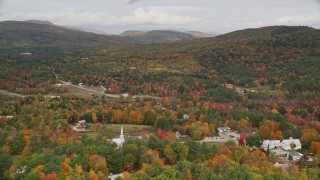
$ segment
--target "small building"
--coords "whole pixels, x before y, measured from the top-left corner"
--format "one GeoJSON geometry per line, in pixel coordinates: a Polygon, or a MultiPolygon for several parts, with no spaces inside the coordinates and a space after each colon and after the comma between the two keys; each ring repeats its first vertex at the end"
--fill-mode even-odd
{"type": "Polygon", "coordinates": [[[185,120],[187,120],[191,117],[187,114],[183,114],[183,119],[185,120]]]}
{"type": "Polygon", "coordinates": [[[264,140],[261,146],[261,148],[265,150],[266,152],[268,148],[269,146],[269,150],[274,149],[281,147],[281,145],[280,140],[264,140]]]}
{"type": "Polygon", "coordinates": [[[182,135],[178,132],[176,132],[175,135],[176,138],[179,139],[186,139],[190,136],[186,135],[182,135]]]}
{"type": "Polygon", "coordinates": [[[301,143],[299,139],[294,139],[291,137],[288,139],[286,139],[281,142],[281,145],[282,149],[287,150],[297,150],[301,149],[301,143]]]}
{"type": "Polygon", "coordinates": [[[217,129],[218,133],[225,132],[229,132],[230,130],[230,128],[228,127],[218,127],[217,129]]]}
{"type": "Polygon", "coordinates": [[[60,99],[62,97],[60,96],[44,96],[45,99],[60,99]]]}
{"type": "Polygon", "coordinates": [[[190,137],[187,135],[181,135],[179,139],[188,139],[190,137]]]}
{"type": "Polygon", "coordinates": [[[296,161],[300,160],[300,158],[304,155],[296,151],[290,151],[288,152],[287,153],[287,159],[292,161],[296,161]]]}
{"type": "Polygon", "coordinates": [[[236,89],[235,92],[241,95],[245,93],[247,91],[244,89],[236,89]]]}
{"type": "Polygon", "coordinates": [[[287,163],[283,164],[276,162],[274,165],[275,168],[280,168],[285,170],[290,167],[289,166],[287,163]]]}
{"type": "Polygon", "coordinates": [[[250,147],[249,146],[249,150],[252,152],[258,149],[254,146],[250,147]]]}
{"type": "Polygon", "coordinates": [[[113,174],[111,173],[108,177],[109,180],[114,180],[118,178],[118,177],[122,178],[123,177],[123,173],[117,174],[113,174]]]}
{"type": "Polygon", "coordinates": [[[13,118],[13,116],[9,115],[5,116],[0,116],[0,118],[9,119],[13,118]]]}
{"type": "Polygon", "coordinates": [[[9,115],[7,116],[0,116],[0,122],[5,121],[14,117],[9,115]]]}
{"type": "Polygon", "coordinates": [[[226,84],[226,88],[231,89],[235,88],[234,87],[233,84],[226,84]]]}
{"type": "Polygon", "coordinates": [[[32,53],[28,52],[24,52],[19,54],[22,56],[28,56],[32,55],[32,53]]]}
{"type": "Polygon", "coordinates": [[[181,136],[182,135],[178,132],[176,132],[175,135],[178,140],[181,136]]]}
{"type": "Polygon", "coordinates": [[[80,120],[80,122],[79,120],[77,124],[76,122],[76,127],[79,128],[86,128],[87,126],[86,120],[80,120]]]}
{"type": "Polygon", "coordinates": [[[24,166],[18,169],[14,172],[14,175],[23,174],[25,173],[27,166],[24,166]]]}
{"type": "Polygon", "coordinates": [[[84,83],[80,83],[77,85],[83,87],[84,85],[84,83]]]}

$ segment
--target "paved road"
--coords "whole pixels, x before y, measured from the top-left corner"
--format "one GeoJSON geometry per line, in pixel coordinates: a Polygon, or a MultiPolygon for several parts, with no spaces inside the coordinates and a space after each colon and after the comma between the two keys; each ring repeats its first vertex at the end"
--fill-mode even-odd
{"type": "MultiPolygon", "coordinates": [[[[129,95],[127,94],[110,94],[104,93],[97,91],[86,88],[81,86],[75,85],[74,85],[70,82],[63,81],[59,79],[59,74],[56,73],[54,68],[48,66],[49,69],[54,73],[55,77],[58,81],[60,81],[61,84],[67,85],[84,90],[94,93],[101,94],[101,95],[105,95],[107,97],[116,98],[120,98],[120,96],[124,96],[125,97],[129,95]]],[[[159,97],[146,95],[135,95],[131,97],[134,98],[149,98],[158,100],[162,98],[159,97]]]]}
{"type": "Polygon", "coordinates": [[[104,95],[108,97],[117,98],[121,97],[119,96],[121,95],[108,94],[93,90],[77,85],[74,85],[69,82],[64,81],[60,80],[60,83],[66,85],[70,86],[84,90],[94,93],[104,95]]]}
{"type": "MultiPolygon", "coordinates": [[[[74,85],[69,82],[64,81],[60,80],[60,83],[66,85],[70,86],[84,90],[94,93],[104,95],[107,97],[116,98],[120,98],[122,96],[126,97],[128,95],[126,94],[111,94],[103,93],[98,91],[92,90],[82,86],[76,85],[74,85]]],[[[134,98],[149,98],[158,100],[162,98],[159,97],[146,95],[135,95],[131,97],[134,98]]]]}
{"type": "Polygon", "coordinates": [[[28,95],[16,93],[5,90],[2,90],[1,88],[0,93],[1,94],[12,96],[23,97],[29,96],[28,95]]]}

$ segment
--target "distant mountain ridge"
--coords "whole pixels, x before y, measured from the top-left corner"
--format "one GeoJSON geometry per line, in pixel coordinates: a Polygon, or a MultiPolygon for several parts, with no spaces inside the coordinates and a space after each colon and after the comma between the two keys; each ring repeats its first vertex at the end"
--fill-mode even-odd
{"type": "Polygon", "coordinates": [[[131,43],[125,38],[118,36],[112,36],[100,35],[92,33],[85,32],[80,30],[76,30],[55,25],[49,22],[43,21],[33,21],[6,21],[0,22],[0,46],[13,47],[74,47],[105,47],[131,43]]]}
{"type": "Polygon", "coordinates": [[[152,43],[168,43],[183,40],[187,40],[199,38],[209,37],[213,37],[213,35],[206,34],[201,32],[195,31],[182,32],[171,30],[162,30],[142,31],[133,30],[129,31],[126,31],[119,35],[121,36],[130,38],[132,40],[137,43],[141,43],[145,44],[152,43]]]}
{"type": "Polygon", "coordinates": [[[34,20],[26,20],[28,21],[24,21],[26,22],[38,24],[50,25],[57,26],[49,21],[34,20]]]}
{"type": "Polygon", "coordinates": [[[31,21],[6,21],[0,22],[0,47],[9,48],[39,47],[43,48],[54,47],[62,48],[65,47],[76,48],[81,47],[86,48],[95,47],[106,47],[133,44],[145,44],[172,43],[177,41],[181,41],[184,43],[203,45],[207,43],[210,44],[218,42],[237,41],[241,39],[260,38],[265,39],[266,37],[270,38],[274,38],[280,35],[286,34],[296,34],[298,38],[307,30],[311,31],[313,28],[302,26],[274,26],[251,29],[240,30],[217,36],[212,37],[211,35],[195,31],[183,32],[168,30],[138,31],[126,31],[119,35],[105,35],[92,33],[81,30],[73,29],[67,27],[63,27],[55,25],[47,21],[29,20],[31,21]]]}
{"type": "Polygon", "coordinates": [[[6,46],[7,48],[14,47],[18,47],[22,48],[27,47],[39,47],[43,48],[50,47],[69,47],[73,48],[80,47],[105,47],[117,45],[136,44],[170,43],[182,40],[188,40],[210,36],[203,33],[194,31],[188,32],[183,32],[168,30],[138,31],[127,31],[119,35],[109,35],[101,33],[92,33],[90,29],[85,30],[80,28],[58,26],[48,21],[29,20],[27,21],[6,21],[0,22],[0,46],[6,46]]]}

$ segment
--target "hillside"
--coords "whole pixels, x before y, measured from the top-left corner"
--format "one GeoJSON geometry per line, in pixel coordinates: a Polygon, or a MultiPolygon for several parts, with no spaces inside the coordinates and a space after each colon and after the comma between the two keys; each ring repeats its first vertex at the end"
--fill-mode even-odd
{"type": "Polygon", "coordinates": [[[71,48],[79,47],[105,47],[123,44],[124,43],[129,43],[125,39],[117,36],[110,36],[98,35],[93,33],[89,33],[81,31],[69,29],[62,27],[54,25],[48,22],[30,21],[23,22],[15,21],[5,21],[0,23],[0,47],[11,48],[38,47],[42,48],[49,47],[73,47],[71,48]]]}
{"type": "Polygon", "coordinates": [[[214,37],[215,35],[214,34],[210,34],[197,31],[186,31],[188,32],[184,32],[191,35],[197,38],[203,38],[214,37]]]}
{"type": "Polygon", "coordinates": [[[50,48],[48,49],[57,48],[70,48],[74,49],[81,48],[92,48],[116,46],[121,45],[134,44],[169,43],[180,40],[188,40],[198,38],[206,37],[210,36],[199,32],[188,32],[184,33],[176,31],[166,31],[162,30],[148,31],[127,31],[118,36],[116,35],[107,35],[99,33],[97,34],[84,31],[73,28],[58,26],[47,21],[30,20],[28,21],[6,21],[0,22],[0,49],[12,50],[12,48],[29,49],[33,47],[37,47],[41,49],[50,48]]]}
{"type": "MultiPolygon", "coordinates": [[[[52,58],[50,53],[46,53],[46,63],[54,67],[64,80],[77,84],[84,81],[89,85],[98,85],[100,81],[108,85],[113,84],[115,93],[127,92],[142,93],[149,85],[164,86],[171,91],[178,91],[177,81],[184,87],[192,86],[193,81],[201,82],[206,85],[207,90],[219,84],[227,83],[242,87],[251,88],[267,87],[272,89],[290,93],[303,92],[312,92],[320,90],[319,62],[320,48],[320,35],[319,30],[307,27],[297,27],[276,26],[254,29],[242,30],[211,38],[192,39],[168,44],[147,44],[124,46],[115,46],[111,48],[102,48],[88,51],[84,48],[81,52],[64,54],[56,60],[52,58]]],[[[6,74],[16,74],[17,65],[11,63],[3,66],[10,67],[11,71],[3,72],[2,77],[6,77],[6,74]]],[[[14,89],[7,79],[2,81],[5,87],[14,89]]],[[[23,77],[17,74],[17,83],[24,82],[23,77]]],[[[140,32],[127,32],[131,36],[135,35],[140,38],[140,32]]],[[[162,31],[154,31],[153,33],[163,34],[162,31]]],[[[23,60],[23,57],[16,57],[23,60]]],[[[20,67],[23,69],[27,65],[20,67]]]]}
{"type": "MultiPolygon", "coordinates": [[[[30,37],[31,30],[20,24],[28,33],[20,32],[14,40],[18,42],[33,42],[29,47],[44,48],[43,52],[21,53],[20,48],[14,47],[10,50],[0,49],[0,179],[111,179],[110,173],[121,176],[125,179],[232,179],[306,179],[319,179],[320,171],[320,106],[320,32],[316,29],[305,27],[268,27],[238,31],[211,38],[191,39],[172,43],[144,44],[115,43],[111,46],[103,45],[104,41],[91,40],[92,44],[84,43],[78,37],[98,36],[90,34],[48,26],[46,31],[51,35],[36,41],[30,37]],[[272,140],[281,141],[281,147],[270,146],[272,140]],[[118,143],[119,132],[123,143],[118,143]],[[62,48],[50,51],[54,47],[62,48]],[[76,37],[71,32],[79,33],[76,37]],[[274,167],[281,164],[281,168],[274,167]]],[[[43,35],[40,29],[33,29],[43,35]]],[[[3,35],[8,39],[13,37],[3,35]]]]}
{"type": "Polygon", "coordinates": [[[89,60],[79,62],[78,57],[66,58],[61,62],[55,62],[54,66],[60,73],[63,79],[74,83],[85,82],[89,85],[95,85],[105,81],[108,86],[112,86],[113,92],[131,92],[139,94],[144,92],[152,86],[164,86],[167,92],[179,91],[179,85],[184,92],[189,92],[195,81],[206,85],[205,91],[224,83],[231,84],[245,88],[265,88],[274,90],[283,94],[292,95],[308,92],[312,93],[320,90],[319,61],[320,34],[318,30],[306,27],[268,27],[243,31],[211,38],[198,39],[168,44],[138,45],[93,51],[88,54],[89,60]],[[222,41],[222,37],[229,40],[222,41]]]}
{"type": "Polygon", "coordinates": [[[182,40],[199,38],[197,37],[201,35],[198,32],[198,36],[196,36],[190,33],[185,33],[176,31],[164,30],[156,30],[152,31],[127,31],[119,35],[125,37],[126,37],[132,40],[133,42],[141,44],[163,43],[168,43],[177,41],[182,40]]]}
{"type": "MultiPolygon", "coordinates": [[[[243,86],[254,86],[266,84],[271,84],[275,85],[279,83],[290,84],[291,89],[295,89],[294,81],[289,81],[290,78],[298,81],[302,80],[304,83],[311,81],[315,83],[308,82],[314,87],[319,90],[320,85],[319,82],[319,70],[314,76],[307,78],[297,77],[293,72],[293,66],[302,65],[301,69],[303,69],[303,62],[314,56],[318,57],[320,52],[320,30],[307,27],[296,27],[274,26],[255,29],[242,30],[211,38],[195,40],[185,44],[202,66],[216,70],[220,76],[219,80],[222,82],[225,81],[228,83],[237,84],[243,86]]],[[[315,58],[313,63],[318,67],[319,62],[319,58],[315,58]]]]}

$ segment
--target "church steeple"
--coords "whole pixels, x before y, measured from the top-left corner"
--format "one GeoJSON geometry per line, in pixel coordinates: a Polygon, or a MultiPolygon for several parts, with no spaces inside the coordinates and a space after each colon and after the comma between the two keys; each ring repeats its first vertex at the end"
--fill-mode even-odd
{"type": "Polygon", "coordinates": [[[124,139],[123,128],[122,124],[121,126],[121,131],[119,139],[120,137],[120,139],[124,139]]]}

